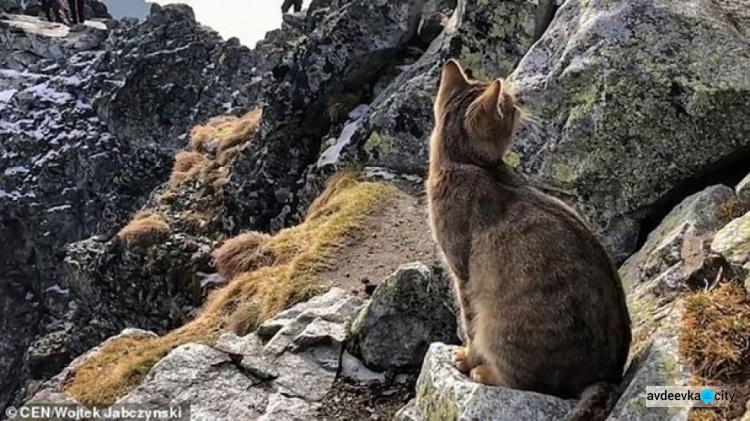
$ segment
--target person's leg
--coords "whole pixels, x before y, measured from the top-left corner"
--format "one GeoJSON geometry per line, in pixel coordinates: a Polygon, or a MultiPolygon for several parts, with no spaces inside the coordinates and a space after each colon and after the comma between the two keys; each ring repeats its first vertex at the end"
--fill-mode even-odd
{"type": "Polygon", "coordinates": [[[54,22],[54,17],[53,13],[52,0],[43,0],[41,4],[44,13],[48,21],[53,22],[54,22]]]}
{"type": "Polygon", "coordinates": [[[303,2],[302,0],[295,0],[294,7],[294,11],[295,13],[299,13],[301,11],[303,2]]]}
{"type": "Polygon", "coordinates": [[[282,13],[287,13],[291,7],[293,3],[294,0],[284,0],[284,1],[281,8],[282,9],[282,13]]]}
{"type": "Polygon", "coordinates": [[[77,5],[77,23],[83,24],[85,21],[85,0],[75,0],[75,1],[77,5]]]}
{"type": "Polygon", "coordinates": [[[72,26],[71,19],[71,14],[72,16],[70,5],[68,0],[55,0],[56,6],[57,4],[56,11],[56,16],[58,17],[58,21],[68,26],[72,26]]]}

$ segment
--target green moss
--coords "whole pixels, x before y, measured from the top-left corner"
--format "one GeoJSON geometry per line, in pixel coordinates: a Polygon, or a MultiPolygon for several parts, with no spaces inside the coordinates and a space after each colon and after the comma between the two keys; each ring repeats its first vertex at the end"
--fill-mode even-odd
{"type": "Polygon", "coordinates": [[[599,90],[595,85],[591,85],[576,94],[573,99],[574,107],[569,111],[567,126],[570,126],[572,122],[584,118],[590,114],[594,107],[599,96],[599,90]]]}
{"type": "Polygon", "coordinates": [[[514,169],[519,167],[521,163],[521,159],[519,155],[514,152],[510,151],[512,152],[508,152],[504,158],[505,163],[514,169]]]}
{"type": "Polygon", "coordinates": [[[366,152],[371,155],[376,152],[379,153],[387,153],[392,148],[393,144],[393,139],[386,135],[373,132],[368,139],[366,143],[365,148],[366,152]]]}
{"type": "Polygon", "coordinates": [[[575,174],[572,168],[564,164],[557,164],[555,167],[555,178],[559,181],[565,183],[569,183],[573,182],[576,178],[575,174]]]}
{"type": "Polygon", "coordinates": [[[435,390],[424,385],[420,385],[417,390],[417,400],[421,413],[425,416],[425,420],[430,421],[450,421],[457,420],[459,414],[458,407],[447,398],[441,395],[435,390]]]}
{"type": "Polygon", "coordinates": [[[660,358],[660,364],[663,368],[663,372],[667,375],[667,379],[663,379],[662,384],[675,385],[680,378],[680,364],[675,357],[665,353],[661,353],[660,358]]]}

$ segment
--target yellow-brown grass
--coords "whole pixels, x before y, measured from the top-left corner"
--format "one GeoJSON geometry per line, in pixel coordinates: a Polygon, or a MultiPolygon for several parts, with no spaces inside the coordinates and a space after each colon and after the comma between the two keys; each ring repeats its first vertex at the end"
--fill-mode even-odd
{"type": "Polygon", "coordinates": [[[750,366],[750,303],[743,287],[730,282],[722,282],[712,289],[693,293],[685,298],[685,309],[682,318],[679,341],[680,352],[693,371],[703,378],[721,381],[732,382],[740,376],[746,375],[750,366]]]}
{"type": "Polygon", "coordinates": [[[83,404],[91,406],[107,406],[139,384],[150,369],[157,361],[176,347],[191,342],[210,344],[223,332],[233,328],[248,331],[290,305],[307,299],[327,289],[327,285],[315,277],[316,273],[328,259],[331,251],[347,234],[362,224],[367,216],[378,209],[393,189],[385,184],[358,181],[353,176],[339,177],[328,187],[336,191],[326,202],[302,224],[282,231],[265,241],[260,247],[273,253],[275,259],[272,265],[238,275],[226,286],[211,294],[200,315],[190,323],[159,338],[137,340],[125,339],[114,341],[75,369],[74,377],[66,388],[67,392],[83,404]]]}
{"type": "Polygon", "coordinates": [[[143,211],[138,213],[130,223],[123,228],[118,234],[120,240],[129,245],[137,244],[154,243],[160,241],[169,235],[171,229],[168,223],[160,216],[146,211],[143,211]]]}
{"type": "Polygon", "coordinates": [[[188,179],[193,177],[190,176],[206,171],[206,167],[209,163],[209,159],[200,153],[191,151],[182,151],[175,156],[175,163],[170,178],[170,185],[175,186],[188,179]]]}
{"type": "Polygon", "coordinates": [[[271,238],[268,234],[257,232],[248,232],[231,239],[225,242],[214,254],[214,264],[219,274],[227,278],[231,278],[242,273],[255,270],[263,266],[267,266],[273,263],[274,257],[273,252],[262,247],[271,238]]]}
{"type": "Polygon", "coordinates": [[[723,203],[717,208],[716,213],[717,218],[724,224],[727,224],[736,218],[744,215],[748,210],[746,206],[736,197],[733,197],[727,201],[723,203]]]}
{"type": "Polygon", "coordinates": [[[216,143],[216,153],[217,161],[225,166],[237,152],[239,146],[251,140],[259,128],[262,117],[262,111],[258,109],[249,112],[240,117],[228,116],[222,116],[213,118],[203,125],[195,127],[191,132],[190,139],[190,148],[199,152],[205,152],[211,143],[216,143]]]}

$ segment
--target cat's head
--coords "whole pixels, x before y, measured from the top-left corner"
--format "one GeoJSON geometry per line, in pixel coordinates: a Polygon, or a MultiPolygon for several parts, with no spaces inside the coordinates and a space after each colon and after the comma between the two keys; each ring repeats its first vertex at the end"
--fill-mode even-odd
{"type": "Polygon", "coordinates": [[[512,144],[514,134],[523,118],[524,114],[516,99],[512,85],[500,79],[489,81],[480,81],[469,77],[456,60],[449,60],[443,67],[439,90],[434,106],[436,129],[449,151],[454,152],[455,158],[485,165],[493,165],[499,163],[512,144]]]}

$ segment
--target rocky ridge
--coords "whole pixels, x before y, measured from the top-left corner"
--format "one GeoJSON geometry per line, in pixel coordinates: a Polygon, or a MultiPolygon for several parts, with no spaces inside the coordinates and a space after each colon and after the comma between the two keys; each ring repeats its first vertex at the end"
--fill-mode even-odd
{"type": "MultiPolygon", "coordinates": [[[[542,39],[532,45],[535,5],[522,0],[437,2],[352,0],[347,2],[316,2],[304,13],[286,16],[283,25],[251,51],[199,25],[188,7],[155,8],[145,22],[94,23],[77,35],[31,18],[12,16],[0,21],[0,36],[9,47],[0,64],[0,134],[10,138],[0,144],[0,234],[12,240],[0,246],[0,321],[0,406],[6,404],[20,372],[22,385],[14,403],[36,395],[30,402],[73,402],[61,385],[75,376],[76,367],[104,348],[97,348],[48,381],[78,355],[126,327],[149,329],[161,335],[193,318],[210,290],[232,281],[215,276],[210,254],[227,238],[249,229],[273,233],[300,222],[330,176],[353,165],[374,179],[418,181],[424,176],[432,120],[431,105],[442,59],[458,58],[478,77],[509,76],[533,117],[506,160],[540,187],[575,206],[591,220],[621,266],[635,328],[630,367],[610,419],[666,419],[668,414],[643,407],[643,386],[657,384],[686,384],[703,379],[740,388],[742,371],[722,360],[709,367],[697,364],[688,346],[697,340],[689,321],[702,318],[691,302],[712,310],[714,297],[736,296],[747,274],[747,181],[736,185],[750,170],[745,166],[749,93],[748,4],[746,0],[712,2],[707,0],[569,1],[562,5],[542,39]],[[227,162],[212,164],[224,180],[203,206],[208,177],[173,188],[167,182],[177,148],[195,152],[187,132],[194,125],[221,113],[239,114],[263,104],[261,130],[248,136],[227,162]],[[142,204],[156,211],[172,229],[157,245],[131,246],[112,236],[142,204]],[[207,215],[203,229],[185,223],[185,212],[198,210],[207,215]]],[[[185,344],[174,349],[151,369],[144,381],[117,402],[159,405],[191,402],[205,419],[292,417],[303,419],[344,419],[353,415],[325,403],[345,402],[346,383],[377,384],[383,394],[369,395],[372,402],[415,394],[396,419],[560,419],[574,404],[545,396],[475,385],[450,366],[451,348],[437,342],[456,342],[454,309],[440,270],[417,265],[405,266],[378,287],[368,303],[337,289],[276,316],[245,337],[224,335],[214,344],[185,344]],[[288,373],[303,366],[315,382],[301,381],[288,373]],[[201,386],[179,380],[186,372],[205,380],[201,386]],[[415,313],[409,299],[425,304],[424,311],[415,313]],[[219,393],[234,396],[232,405],[215,397],[219,393]]],[[[744,318],[746,302],[736,299],[728,314],[744,318]]],[[[375,417],[394,413],[379,404],[369,407],[375,417]]],[[[743,407],[720,412],[726,419],[742,416],[743,407]]],[[[712,327],[721,332],[722,312],[712,327]]],[[[199,151],[212,161],[216,150],[199,151]]],[[[127,330],[122,335],[154,336],[127,330]]]]}

